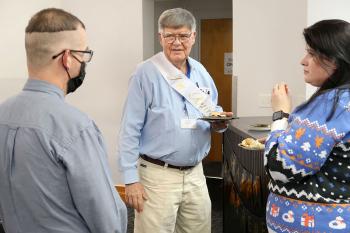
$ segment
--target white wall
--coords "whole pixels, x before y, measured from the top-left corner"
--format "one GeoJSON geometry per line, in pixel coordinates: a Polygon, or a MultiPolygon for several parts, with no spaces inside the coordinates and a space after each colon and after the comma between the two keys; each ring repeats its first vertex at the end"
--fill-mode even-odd
{"type": "MultiPolygon", "coordinates": [[[[342,19],[347,21],[350,22],[350,16],[349,12],[350,8],[350,1],[348,0],[331,0],[333,1],[325,0],[308,0],[307,11],[307,25],[309,26],[313,24],[318,21],[325,19],[329,19],[333,18],[342,19]]],[[[312,85],[307,85],[306,90],[306,97],[309,98],[316,90],[316,88],[311,86],[312,85]]]]}
{"type": "MultiPolygon", "coordinates": [[[[78,0],[74,1],[66,0],[35,0],[15,1],[0,1],[0,26],[2,30],[0,48],[1,59],[0,66],[0,101],[18,92],[22,88],[27,76],[24,45],[24,31],[30,17],[41,9],[53,6],[61,7],[79,17],[85,23],[89,41],[89,45],[94,51],[93,59],[87,68],[87,74],[84,84],[74,93],[67,96],[66,100],[88,114],[94,119],[101,130],[107,142],[109,160],[115,183],[121,183],[121,178],[117,168],[116,149],[121,116],[124,100],[126,96],[129,77],[138,63],[143,60],[143,44],[142,1],[106,0],[102,3],[94,0],[78,0]]],[[[152,14],[147,12],[148,16],[152,14]]]]}
{"type": "Polygon", "coordinates": [[[41,9],[49,7],[61,7],[61,0],[54,0],[50,1],[44,0],[32,0],[22,1],[18,0],[8,1],[0,0],[0,26],[2,33],[1,32],[0,54],[1,58],[0,67],[0,102],[1,102],[8,97],[13,95],[21,90],[27,78],[27,74],[25,50],[24,42],[25,28],[31,16],[41,9]]]}
{"type": "Polygon", "coordinates": [[[102,4],[94,0],[75,1],[67,0],[62,0],[62,4],[63,8],[78,16],[85,24],[89,40],[89,45],[94,51],[94,56],[92,61],[87,68],[87,75],[86,80],[82,86],[77,92],[67,97],[68,101],[90,115],[94,119],[101,130],[106,140],[107,144],[110,164],[114,180],[117,184],[123,182],[118,171],[116,154],[117,148],[117,143],[121,117],[124,102],[128,88],[128,81],[130,76],[137,64],[143,60],[143,42],[142,33],[143,29],[142,18],[142,1],[104,0],[102,4]]]}
{"type": "Polygon", "coordinates": [[[271,115],[272,111],[270,107],[270,95],[273,85],[278,82],[285,81],[290,87],[292,97],[293,105],[296,106],[305,99],[305,85],[303,79],[302,67],[299,63],[304,53],[304,44],[302,36],[302,31],[306,24],[306,1],[284,0],[267,0],[263,1],[257,0],[233,0],[233,34],[234,38],[233,69],[234,74],[238,76],[237,81],[237,112],[238,116],[258,116],[271,115]]]}

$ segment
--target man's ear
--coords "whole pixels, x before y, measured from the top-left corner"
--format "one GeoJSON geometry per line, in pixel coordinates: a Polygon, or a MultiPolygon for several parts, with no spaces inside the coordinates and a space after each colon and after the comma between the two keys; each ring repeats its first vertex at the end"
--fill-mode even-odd
{"type": "Polygon", "coordinates": [[[161,33],[158,33],[158,39],[161,46],[162,44],[162,37],[161,33]]]}
{"type": "Polygon", "coordinates": [[[72,61],[71,59],[70,52],[69,50],[65,50],[64,54],[62,56],[62,63],[64,67],[68,70],[70,69],[72,61]]]}
{"type": "Polygon", "coordinates": [[[193,34],[192,41],[194,45],[196,37],[196,32],[193,32],[193,34]]]}

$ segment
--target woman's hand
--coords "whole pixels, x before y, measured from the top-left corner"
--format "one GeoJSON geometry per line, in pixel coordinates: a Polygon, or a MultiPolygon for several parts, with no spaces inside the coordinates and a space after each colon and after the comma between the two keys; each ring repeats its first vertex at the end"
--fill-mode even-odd
{"type": "Polygon", "coordinates": [[[281,110],[286,113],[290,113],[291,111],[291,98],[289,94],[289,90],[287,85],[284,83],[280,83],[275,85],[272,91],[271,100],[271,104],[273,112],[279,111],[281,110]]]}

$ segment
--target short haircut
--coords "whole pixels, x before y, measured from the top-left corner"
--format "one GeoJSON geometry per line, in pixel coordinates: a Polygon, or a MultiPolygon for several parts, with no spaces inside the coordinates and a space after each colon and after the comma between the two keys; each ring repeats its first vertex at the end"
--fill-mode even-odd
{"type": "Polygon", "coordinates": [[[63,49],[61,47],[70,43],[74,44],[74,37],[71,38],[72,42],[67,40],[69,33],[72,33],[80,28],[85,29],[85,24],[75,16],[61,9],[53,8],[49,8],[40,11],[31,18],[25,30],[26,34],[25,39],[25,45],[27,56],[27,62],[32,66],[37,68],[42,67],[49,63],[54,53],[58,52],[57,49],[63,49]],[[68,32],[68,35],[63,34],[68,32]]]}
{"type": "Polygon", "coordinates": [[[168,27],[171,28],[180,28],[184,26],[185,26],[191,30],[193,32],[197,31],[196,30],[196,22],[195,18],[192,13],[185,9],[179,8],[172,8],[174,9],[169,9],[163,12],[160,16],[158,22],[158,32],[162,32],[164,28],[168,27]]]}
{"type": "Polygon", "coordinates": [[[85,26],[82,21],[75,16],[61,9],[53,8],[49,8],[40,11],[33,16],[30,20],[27,26],[25,31],[26,33],[39,32],[56,32],[73,30],[77,30],[78,25],[82,26],[85,30],[85,26]]]}

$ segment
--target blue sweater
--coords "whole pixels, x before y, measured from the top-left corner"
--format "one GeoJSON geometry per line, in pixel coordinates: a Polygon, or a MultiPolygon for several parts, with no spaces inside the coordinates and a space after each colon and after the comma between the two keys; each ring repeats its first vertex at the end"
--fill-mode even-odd
{"type": "Polygon", "coordinates": [[[332,90],[317,97],[305,108],[299,111],[293,111],[288,120],[288,128],[284,130],[277,130],[270,133],[265,146],[265,168],[271,179],[269,185],[270,194],[267,207],[267,226],[277,232],[350,232],[350,121],[350,96],[348,91],[341,91],[335,110],[333,108],[336,90],[332,90]],[[330,121],[326,120],[331,111],[335,111],[330,121]]]}

